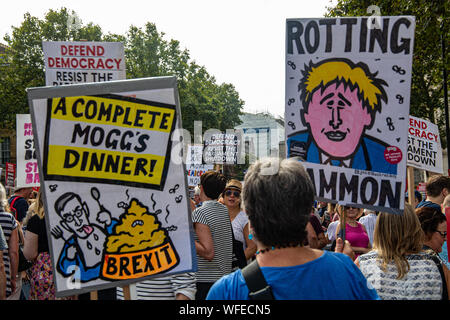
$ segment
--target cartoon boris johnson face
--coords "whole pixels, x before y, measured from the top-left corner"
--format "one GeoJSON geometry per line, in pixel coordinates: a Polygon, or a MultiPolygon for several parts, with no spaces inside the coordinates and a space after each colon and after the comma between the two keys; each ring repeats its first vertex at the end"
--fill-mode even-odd
{"type": "Polygon", "coordinates": [[[389,145],[382,141],[366,134],[366,130],[370,129],[374,124],[376,113],[381,111],[381,101],[387,102],[387,96],[383,86],[388,86],[385,81],[376,77],[377,73],[372,74],[367,65],[361,62],[356,64],[347,59],[328,59],[315,64],[310,63],[302,72],[303,77],[298,87],[303,108],[300,110],[301,120],[308,130],[296,132],[288,136],[288,153],[290,157],[299,156],[309,162],[319,163],[358,169],[375,171],[396,174],[397,166],[388,162],[384,157],[384,152],[389,145]]]}

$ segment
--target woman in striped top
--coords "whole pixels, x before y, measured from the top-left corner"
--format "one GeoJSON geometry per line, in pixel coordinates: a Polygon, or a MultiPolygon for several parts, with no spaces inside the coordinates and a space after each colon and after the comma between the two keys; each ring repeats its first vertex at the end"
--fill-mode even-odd
{"type": "Polygon", "coordinates": [[[3,258],[3,250],[7,249],[9,247],[8,246],[2,229],[0,225],[0,300],[5,300],[6,298],[6,279],[5,268],[3,258]]]}
{"type": "MultiPolygon", "coordinates": [[[[179,274],[159,277],[154,279],[146,280],[130,285],[130,292],[131,300],[194,300],[196,291],[196,282],[195,273],[183,273],[179,274]]],[[[117,296],[119,300],[124,300],[124,295],[122,287],[117,287],[117,296]]]]}
{"type": "Polygon", "coordinates": [[[222,174],[212,171],[206,171],[200,178],[201,183],[200,192],[200,198],[202,202],[202,206],[196,209],[192,214],[192,219],[195,231],[194,236],[198,263],[196,300],[204,300],[211,286],[219,279],[232,271],[232,228],[227,207],[217,201],[218,198],[225,188],[226,184],[225,178],[222,174]]]}
{"type": "Polygon", "coordinates": [[[3,251],[3,258],[7,282],[6,291],[6,297],[10,296],[16,289],[16,279],[18,271],[18,264],[19,258],[18,251],[19,247],[18,224],[13,215],[9,212],[8,207],[5,188],[0,182],[0,224],[3,230],[8,245],[8,249],[3,251]]]}

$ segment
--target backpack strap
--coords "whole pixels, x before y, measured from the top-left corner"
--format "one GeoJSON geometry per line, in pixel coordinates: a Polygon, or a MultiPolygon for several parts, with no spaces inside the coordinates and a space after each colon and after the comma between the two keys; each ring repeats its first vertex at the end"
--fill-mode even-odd
{"type": "Polygon", "coordinates": [[[264,277],[258,264],[256,259],[251,263],[241,270],[243,276],[246,282],[246,284],[249,289],[249,296],[250,300],[273,300],[275,299],[273,295],[271,287],[267,283],[264,277]]]}
{"type": "Polygon", "coordinates": [[[443,291],[442,292],[442,299],[440,300],[448,300],[448,290],[444,273],[441,261],[440,260],[435,254],[431,254],[431,257],[432,259],[436,264],[440,273],[442,280],[443,291]]]}
{"type": "Polygon", "coordinates": [[[17,210],[14,206],[14,204],[18,198],[20,198],[19,196],[15,196],[15,197],[11,202],[10,207],[15,213],[15,218],[17,221],[17,210]]]}

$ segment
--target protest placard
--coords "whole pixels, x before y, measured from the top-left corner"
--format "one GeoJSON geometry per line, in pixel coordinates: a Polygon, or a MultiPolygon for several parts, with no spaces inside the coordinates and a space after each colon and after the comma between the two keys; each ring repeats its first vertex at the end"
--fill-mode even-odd
{"type": "Polygon", "coordinates": [[[195,248],[191,232],[192,226],[184,165],[182,161],[172,161],[172,149],[179,146],[172,143],[172,136],[180,126],[180,111],[175,77],[161,77],[126,81],[29,89],[28,94],[37,146],[42,190],[45,197],[46,221],[58,297],[100,289],[121,286],[165,273],[165,275],[196,270],[195,248]]]}
{"type": "Polygon", "coordinates": [[[200,182],[200,176],[205,172],[209,170],[213,170],[214,165],[210,164],[203,164],[203,145],[188,145],[186,157],[186,170],[188,185],[192,187],[197,186],[200,182]]]}
{"type": "Polygon", "coordinates": [[[123,43],[119,42],[55,41],[42,41],[45,64],[46,85],[51,86],[77,83],[100,82],[126,79],[126,75],[124,49],[123,43]]]}
{"type": "Polygon", "coordinates": [[[16,166],[15,164],[6,162],[5,167],[5,187],[14,187],[14,181],[16,177],[16,166]]]}
{"type": "Polygon", "coordinates": [[[407,165],[416,168],[441,174],[443,173],[442,154],[442,150],[438,126],[429,121],[412,116],[410,116],[409,121],[408,136],[407,165]]]}
{"type": "Polygon", "coordinates": [[[404,194],[411,73],[415,19],[409,16],[381,17],[379,27],[372,25],[370,19],[364,17],[288,19],[286,29],[286,86],[285,127],[288,157],[298,157],[302,160],[315,186],[318,200],[336,202],[367,208],[378,211],[401,212],[404,206],[404,194]]]}
{"type": "Polygon", "coordinates": [[[242,163],[241,145],[242,137],[242,131],[237,130],[236,132],[230,133],[229,132],[223,133],[210,133],[212,134],[205,133],[205,138],[203,150],[203,162],[206,164],[238,164],[242,163]]]}
{"type": "Polygon", "coordinates": [[[17,138],[16,143],[16,170],[17,186],[40,187],[40,182],[38,170],[38,166],[32,125],[30,114],[16,114],[16,134],[17,138]]]}

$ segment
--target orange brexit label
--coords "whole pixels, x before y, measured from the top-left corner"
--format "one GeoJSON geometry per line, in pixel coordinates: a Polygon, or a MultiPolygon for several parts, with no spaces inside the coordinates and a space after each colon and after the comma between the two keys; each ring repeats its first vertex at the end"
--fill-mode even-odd
{"type": "Polygon", "coordinates": [[[177,265],[179,261],[177,254],[170,241],[165,243],[152,249],[126,253],[106,253],[104,259],[102,270],[102,277],[111,280],[123,280],[134,279],[157,274],[171,269],[177,265]]]}

